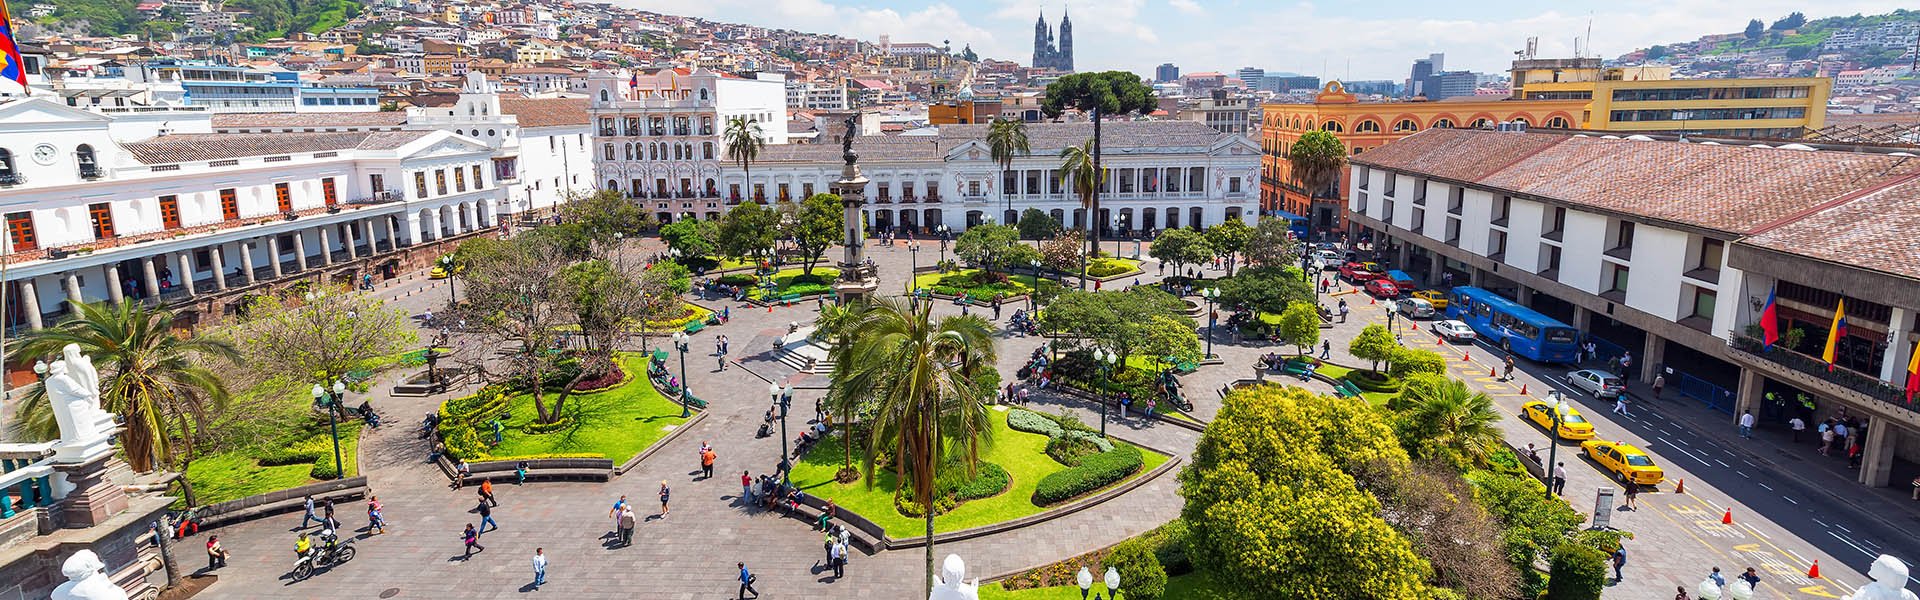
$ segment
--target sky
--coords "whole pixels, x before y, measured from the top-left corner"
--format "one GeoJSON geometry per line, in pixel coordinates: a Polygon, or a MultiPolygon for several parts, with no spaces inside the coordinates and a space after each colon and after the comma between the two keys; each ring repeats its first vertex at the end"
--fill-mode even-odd
{"type": "Polygon", "coordinates": [[[1405,79],[1413,59],[1444,51],[1446,69],[1503,73],[1529,37],[1538,37],[1541,57],[1572,57],[1576,38],[1584,38],[1591,22],[1590,56],[1612,57],[1654,44],[1693,40],[1704,34],[1740,32],[1751,18],[1771,22],[1797,10],[1810,17],[1884,13],[1904,6],[1897,0],[1621,0],[1574,2],[1562,0],[1365,0],[1302,2],[1283,0],[1000,0],[612,0],[618,4],[658,12],[873,40],[886,33],[894,42],[950,42],[956,51],[969,43],[981,56],[1030,63],[1034,22],[1044,9],[1049,25],[1057,26],[1063,8],[1074,18],[1076,70],[1127,70],[1150,76],[1157,65],[1171,61],[1185,73],[1234,70],[1245,66],[1346,80],[1405,79]]]}

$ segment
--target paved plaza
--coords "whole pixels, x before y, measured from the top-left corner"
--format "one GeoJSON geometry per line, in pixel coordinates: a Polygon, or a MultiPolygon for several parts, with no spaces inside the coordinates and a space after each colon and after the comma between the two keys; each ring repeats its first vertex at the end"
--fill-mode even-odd
{"type": "MultiPolygon", "coordinates": [[[[737,477],[742,470],[768,474],[777,462],[781,440],[752,437],[767,403],[767,381],[791,375],[768,354],[773,339],[816,315],[812,302],[768,310],[728,301],[700,301],[711,309],[732,308],[731,322],[698,333],[687,361],[691,389],[710,402],[710,413],[633,470],[606,483],[536,483],[498,486],[497,530],[481,536],[484,551],[463,559],[460,531],[478,520],[474,490],[450,490],[440,472],[425,460],[427,443],[414,436],[419,417],[463,390],[432,398],[375,398],[394,425],[369,433],[361,445],[360,463],[389,520],[388,534],[359,538],[356,560],[297,584],[288,577],[297,512],[212,530],[235,556],[202,598],[489,598],[531,593],[568,598],[731,598],[736,592],[737,562],[745,562],[758,577],[757,590],[774,598],[912,598],[919,585],[923,555],[918,548],[854,556],[841,580],[826,569],[819,535],[809,523],[742,506],[737,477]],[[622,494],[631,497],[643,518],[631,547],[613,548],[609,508],[622,494]],[[711,337],[729,335],[738,367],[715,371],[711,337]],[[529,560],[538,546],[549,556],[548,585],[533,591],[529,560]],[[698,479],[700,443],[711,442],[720,457],[713,480],[698,479]],[[657,491],[663,480],[674,490],[670,516],[658,516],[657,491]]],[[[1840,562],[1825,549],[1801,540],[1813,535],[1781,526],[1691,474],[1689,466],[1662,455],[1669,479],[1688,478],[1686,494],[1674,494],[1671,483],[1641,497],[1642,511],[1615,511],[1612,525],[1634,532],[1626,580],[1606,591],[1607,599],[1671,597],[1674,586],[1696,584],[1710,564],[1732,573],[1756,565],[1768,579],[1762,597],[1828,597],[1844,595],[1866,579],[1853,569],[1866,562],[1853,555],[1840,562]],[[1803,575],[1811,560],[1820,560],[1827,580],[1809,581],[1803,575]],[[1721,510],[1735,508],[1736,525],[1720,525],[1721,510]]],[[[1179,516],[1176,476],[1170,472],[1099,506],[1016,530],[938,546],[937,553],[964,556],[972,576],[989,576],[1039,566],[1124,540],[1179,516]]],[[[1540,431],[1516,416],[1522,385],[1539,398],[1549,369],[1523,365],[1520,380],[1500,383],[1487,375],[1497,360],[1489,348],[1446,347],[1453,374],[1490,393],[1509,417],[1500,424],[1516,444],[1545,441],[1540,431]]],[[[1293,349],[1232,340],[1223,329],[1212,348],[1223,360],[1182,378],[1198,418],[1209,419],[1220,409],[1218,390],[1232,381],[1254,377],[1252,365],[1260,354],[1293,349]]],[[[1114,436],[1185,457],[1200,437],[1192,430],[1135,417],[1108,423],[1114,436]]],[[[1344,350],[1365,323],[1385,322],[1385,311],[1362,295],[1344,295],[1356,308],[1349,322],[1322,331],[1332,342],[1335,363],[1358,364],[1344,350]]],[[[412,313],[445,305],[448,283],[416,277],[378,290],[412,313]]],[[[1569,465],[1568,495],[1581,513],[1592,512],[1594,491],[1612,484],[1563,444],[1560,457],[1569,465]]],[[[903,290],[910,252],[899,244],[869,251],[882,270],[882,290],[903,290]]],[[[998,333],[1001,373],[1010,377],[1042,339],[998,333]]],[[[1033,397],[1036,410],[1075,412],[1090,424],[1101,418],[1094,402],[1042,393],[1033,397]]],[[[1663,453],[1667,448],[1621,432],[1637,432],[1608,418],[1604,406],[1586,409],[1602,432],[1663,453]]],[[[809,375],[795,394],[794,407],[807,407],[823,393],[824,378],[809,375]]],[[[204,533],[179,544],[183,565],[199,568],[204,533]]],[[[355,502],[339,510],[350,531],[364,528],[364,504],[355,502]]],[[[1397,322],[1409,345],[1434,347],[1434,339],[1397,322]]],[[[662,251],[657,239],[628,243],[635,256],[662,251]]],[[[1141,282],[1158,280],[1151,261],[1141,282]]],[[[1639,418],[1657,424],[1658,407],[1639,418]]],[[[935,311],[959,311],[944,302],[935,311]]]]}

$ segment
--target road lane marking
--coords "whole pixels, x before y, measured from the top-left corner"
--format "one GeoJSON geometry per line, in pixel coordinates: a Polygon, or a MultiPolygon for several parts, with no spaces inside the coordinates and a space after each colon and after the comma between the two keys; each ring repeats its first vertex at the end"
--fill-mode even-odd
{"type": "Polygon", "coordinates": [[[1727,468],[1731,468],[1731,465],[1723,461],[1718,460],[1720,459],[1715,459],[1715,462],[1719,463],[1722,466],[1727,468]]]}
{"type": "Polygon", "coordinates": [[[1768,486],[1763,482],[1757,482],[1759,486],[1769,491],[1775,491],[1769,486],[1768,486]]]}
{"type": "Polygon", "coordinates": [[[1868,557],[1878,557],[1873,553],[1868,551],[1860,546],[1855,544],[1850,540],[1828,530],[1829,535],[1853,548],[1868,557]]]}

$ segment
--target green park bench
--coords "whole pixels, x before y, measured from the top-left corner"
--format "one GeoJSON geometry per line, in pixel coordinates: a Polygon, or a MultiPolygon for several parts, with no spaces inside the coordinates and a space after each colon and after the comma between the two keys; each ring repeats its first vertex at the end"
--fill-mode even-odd
{"type": "Polygon", "coordinates": [[[709,403],[688,392],[683,394],[683,396],[687,405],[694,408],[705,409],[709,403]]]}
{"type": "Polygon", "coordinates": [[[1282,373],[1286,375],[1305,379],[1313,374],[1317,369],[1317,365],[1313,362],[1293,360],[1288,360],[1283,363],[1282,373]]]}
{"type": "Polygon", "coordinates": [[[1336,393],[1343,398],[1361,398],[1362,394],[1361,390],[1351,382],[1344,380],[1340,380],[1335,384],[1336,393]]]}
{"type": "Polygon", "coordinates": [[[1171,362],[1172,369],[1178,374],[1189,374],[1195,372],[1199,366],[1196,362],[1188,361],[1171,362]]]}
{"type": "Polygon", "coordinates": [[[707,323],[701,320],[695,320],[695,321],[687,323],[683,330],[688,334],[693,334],[698,332],[706,327],[707,323]]]}
{"type": "Polygon", "coordinates": [[[779,296],[778,301],[783,302],[790,303],[800,298],[802,294],[795,292],[791,292],[779,296]]]}

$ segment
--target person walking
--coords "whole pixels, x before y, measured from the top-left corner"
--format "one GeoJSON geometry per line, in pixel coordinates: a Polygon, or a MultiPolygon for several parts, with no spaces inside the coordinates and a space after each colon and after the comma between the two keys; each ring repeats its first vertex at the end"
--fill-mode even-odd
{"type": "Polygon", "coordinates": [[[1637,510],[1636,501],[1639,490],[1639,485],[1634,483],[1627,483],[1625,486],[1625,502],[1624,507],[1628,510],[1637,510]]]}
{"type": "Polygon", "coordinates": [[[1726,584],[1726,580],[1721,572],[1720,568],[1716,566],[1717,567],[1712,567],[1707,579],[1713,581],[1716,585],[1724,588],[1726,584]]]}
{"type": "Polygon", "coordinates": [[[833,571],[834,577],[836,581],[844,577],[845,550],[844,546],[835,541],[829,541],[829,565],[833,571]]]}
{"type": "Polygon", "coordinates": [[[1757,574],[1756,569],[1752,567],[1748,567],[1743,574],[1737,577],[1742,580],[1748,583],[1750,587],[1756,590],[1762,579],[1757,574]]]}
{"type": "Polygon", "coordinates": [[[1322,346],[1319,358],[1323,360],[1330,360],[1330,350],[1331,348],[1330,341],[1326,340],[1322,340],[1322,346]]]}
{"type": "Polygon", "coordinates": [[[750,505],[752,501],[753,496],[752,491],[752,479],[750,475],[750,471],[743,470],[741,478],[743,489],[742,498],[747,500],[750,505]]]}
{"type": "Polygon", "coordinates": [[[1512,354],[1509,354],[1504,357],[1503,367],[1504,371],[1501,381],[1510,381],[1514,378],[1513,374],[1515,362],[1512,354]]]}
{"type": "Polygon", "coordinates": [[[700,456],[703,476],[702,479],[709,479],[713,478],[714,464],[717,454],[710,448],[703,450],[700,456]]]}
{"type": "Polygon", "coordinates": [[[333,499],[329,498],[323,503],[322,508],[323,517],[322,524],[322,528],[337,530],[340,528],[340,523],[335,516],[335,507],[333,499]]]}
{"type": "Polygon", "coordinates": [[[1826,421],[1822,422],[1818,429],[1822,442],[1817,452],[1824,455],[1829,455],[1834,441],[1837,435],[1831,418],[1826,421]]]}
{"type": "Polygon", "coordinates": [[[716,371],[724,372],[726,369],[726,356],[724,352],[716,353],[717,366],[716,371]]]}
{"type": "Polygon", "coordinates": [[[618,544],[622,547],[630,546],[637,523],[637,516],[630,506],[623,508],[618,518],[618,544]]]}
{"type": "Polygon", "coordinates": [[[483,501],[497,507],[499,505],[495,497],[490,478],[482,481],[478,491],[479,495],[483,501]]]}
{"type": "Polygon", "coordinates": [[[467,523],[462,535],[465,551],[462,558],[463,560],[471,557],[474,552],[479,551],[483,552],[485,547],[478,543],[479,535],[475,527],[472,523],[467,523]]]}
{"type": "Polygon", "coordinates": [[[667,517],[669,510],[669,505],[670,489],[666,480],[662,480],[659,492],[659,496],[662,509],[660,515],[662,519],[667,517]]]}
{"type": "Polygon", "coordinates": [[[1559,462],[1556,465],[1552,474],[1552,492],[1556,495],[1562,495],[1566,483],[1567,475],[1564,462],[1559,462]]]}
{"type": "Polygon", "coordinates": [[[1627,396],[1623,393],[1615,397],[1615,406],[1612,412],[1618,414],[1631,418],[1631,416],[1627,411],[1627,396]]]}
{"type": "Polygon", "coordinates": [[[499,524],[491,517],[491,507],[487,502],[483,501],[478,503],[476,509],[481,518],[481,524],[480,531],[475,535],[484,534],[488,526],[491,526],[493,530],[499,529],[499,524]]]}
{"type": "Polygon", "coordinates": [[[382,504],[378,501],[377,496],[369,496],[367,505],[368,527],[369,535],[384,534],[385,524],[382,512],[382,504]]]}
{"type": "Polygon", "coordinates": [[[612,523],[613,532],[617,535],[619,526],[619,517],[622,510],[628,506],[628,496],[623,494],[619,498],[613,505],[608,515],[612,523]]]}
{"type": "Polygon", "coordinates": [[[1740,436],[1743,438],[1751,439],[1755,419],[1749,410],[1743,411],[1738,421],[1740,436]]]}
{"type": "Polygon", "coordinates": [[[1654,399],[1662,399],[1662,392],[1665,384],[1664,375],[1662,374],[1657,374],[1651,385],[1653,393],[1654,399]]]}
{"type": "Polygon", "coordinates": [[[1622,570],[1627,561],[1627,555],[1624,549],[1624,545],[1616,548],[1611,557],[1614,571],[1614,579],[1616,583],[1623,581],[1622,570]]]}
{"type": "Polygon", "coordinates": [[[207,570],[210,571],[226,566],[227,552],[220,543],[217,534],[209,537],[206,547],[209,562],[207,570]]]}
{"type": "Polygon", "coordinates": [[[548,561],[543,548],[537,547],[534,555],[531,560],[534,574],[534,579],[532,583],[533,588],[537,589],[545,584],[546,576],[546,572],[548,561]]]}
{"type": "Polygon", "coordinates": [[[993,316],[993,320],[997,321],[1001,319],[1002,309],[1002,297],[997,293],[993,298],[992,302],[993,316]]]}
{"type": "Polygon", "coordinates": [[[738,579],[740,583],[739,590],[737,595],[738,599],[743,600],[747,598],[746,593],[753,592],[753,598],[758,598],[761,594],[751,586],[756,579],[743,563],[736,563],[739,570],[739,574],[738,579]]]}
{"type": "Polygon", "coordinates": [[[306,495],[303,502],[304,508],[304,514],[302,524],[294,530],[304,529],[307,528],[309,522],[318,522],[325,526],[325,521],[319,517],[316,508],[315,502],[311,495],[306,495]]]}
{"type": "Polygon", "coordinates": [[[1791,442],[1798,443],[1800,438],[1806,427],[1805,421],[1799,416],[1794,416],[1789,422],[1790,428],[1792,432],[1791,442]]]}

